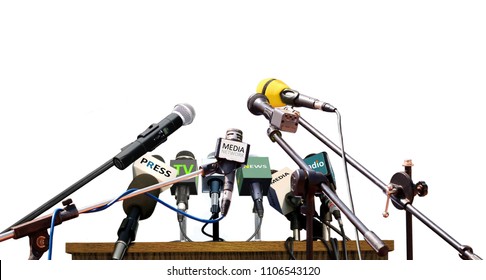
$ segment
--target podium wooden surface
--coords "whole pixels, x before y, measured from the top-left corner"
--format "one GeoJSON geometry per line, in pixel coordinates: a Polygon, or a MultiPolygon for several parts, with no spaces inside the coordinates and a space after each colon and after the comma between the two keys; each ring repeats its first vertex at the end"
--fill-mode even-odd
{"type": "MultiPolygon", "coordinates": [[[[124,259],[129,260],[280,260],[288,260],[290,255],[285,246],[285,241],[267,241],[233,242],[226,241],[224,242],[134,242],[127,251],[124,259]]],[[[73,260],[106,260],[111,259],[114,247],[114,243],[66,243],[66,253],[71,254],[73,260]]],[[[360,241],[361,255],[362,259],[367,260],[387,260],[389,256],[378,256],[374,250],[364,241],[360,241]]],[[[293,246],[294,255],[296,259],[306,260],[306,241],[294,241],[293,246]]],[[[313,242],[314,259],[329,259],[326,248],[322,242],[318,241],[313,242]]],[[[357,246],[356,241],[347,241],[346,245],[347,247],[348,259],[358,259],[357,246]]],[[[384,242],[389,248],[390,252],[394,250],[394,244],[393,240],[385,240],[384,242]]],[[[340,254],[342,257],[342,242],[339,240],[339,248],[340,254]]]]}

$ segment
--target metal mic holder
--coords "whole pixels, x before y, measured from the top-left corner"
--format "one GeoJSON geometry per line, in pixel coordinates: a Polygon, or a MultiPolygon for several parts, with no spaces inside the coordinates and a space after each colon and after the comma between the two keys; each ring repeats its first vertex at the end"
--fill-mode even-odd
{"type": "MultiPolygon", "coordinates": [[[[307,259],[313,259],[313,250],[312,245],[313,239],[312,222],[314,214],[314,194],[321,191],[346,215],[349,220],[363,235],[368,244],[381,256],[387,255],[389,249],[386,245],[376,234],[369,230],[339,198],[328,185],[324,183],[324,176],[319,172],[312,170],[305,162],[283,139],[280,130],[271,124],[267,131],[267,134],[272,142],[277,142],[282,149],[292,158],[301,169],[292,174],[292,181],[295,178],[297,185],[300,185],[299,189],[302,189],[302,185],[299,181],[300,177],[304,179],[303,192],[305,196],[304,200],[306,213],[306,225],[311,228],[306,228],[307,234],[307,259]]],[[[295,187],[293,183],[291,187],[295,187]]]]}
{"type": "MultiPolygon", "coordinates": [[[[411,245],[411,215],[413,215],[455,249],[459,252],[459,256],[465,260],[482,260],[479,256],[473,253],[473,249],[469,246],[460,244],[447,233],[429,219],[412,205],[413,197],[417,194],[421,196],[425,195],[427,191],[427,186],[423,181],[413,185],[411,178],[411,171],[409,172],[406,165],[405,172],[398,172],[392,177],[389,185],[384,183],[354,159],[344,152],[345,160],[358,171],[381,189],[388,197],[396,208],[400,210],[406,210],[407,214],[407,256],[410,260],[412,254],[411,245]]],[[[310,133],[341,157],[343,157],[342,150],[329,139],[304,119],[301,116],[298,121],[300,125],[304,127],[310,133]]],[[[330,197],[340,209],[342,208],[330,197]]]]}

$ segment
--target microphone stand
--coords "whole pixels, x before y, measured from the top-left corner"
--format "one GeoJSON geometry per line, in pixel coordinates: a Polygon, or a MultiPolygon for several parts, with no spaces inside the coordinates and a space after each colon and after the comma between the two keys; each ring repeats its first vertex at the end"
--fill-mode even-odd
{"type": "Polygon", "coordinates": [[[314,196],[316,192],[322,190],[328,197],[347,217],[352,224],[361,232],[368,243],[380,256],[384,256],[388,253],[389,249],[379,237],[365,226],[354,214],[340,199],[332,190],[329,186],[324,183],[325,180],[322,174],[311,169],[305,162],[283,139],[280,130],[271,124],[267,131],[267,134],[272,142],[277,142],[282,149],[294,160],[301,169],[292,174],[292,188],[294,188],[294,178],[305,177],[308,183],[304,187],[305,198],[304,200],[306,213],[306,222],[307,226],[306,230],[307,234],[306,246],[307,250],[307,259],[313,259],[313,236],[312,223],[314,212],[314,196]]]}
{"type": "MultiPolygon", "coordinates": [[[[414,186],[407,172],[394,174],[389,187],[354,159],[346,153],[344,153],[347,162],[363,175],[380,188],[391,199],[394,206],[398,209],[407,211],[407,236],[411,235],[411,218],[410,214],[417,218],[450,245],[459,252],[459,256],[463,259],[472,260],[482,260],[479,256],[473,253],[473,249],[469,246],[460,244],[447,233],[429,219],[412,205],[414,195],[418,193],[420,197],[420,188],[427,188],[423,182],[419,182],[414,186]]],[[[301,116],[298,123],[342,158],[343,154],[340,148],[320,132],[304,119],[301,116]]],[[[411,257],[411,248],[407,252],[408,257],[411,257]]],[[[408,245],[410,246],[411,238],[407,237],[408,245]]],[[[342,208],[331,198],[340,209],[342,208]]]]}
{"type": "Polygon", "coordinates": [[[111,159],[105,163],[63,191],[49,200],[27,215],[2,232],[2,233],[6,233],[14,227],[32,220],[36,218],[46,211],[48,210],[67,197],[106,171],[114,165],[113,159],[111,159]]]}
{"type": "MultiPolygon", "coordinates": [[[[212,219],[218,219],[220,210],[219,203],[219,198],[223,183],[219,179],[215,178],[209,180],[210,189],[211,205],[212,219]]],[[[220,241],[219,226],[219,222],[215,222],[214,224],[213,222],[213,231],[212,235],[215,242],[220,241]]]]}
{"type": "Polygon", "coordinates": [[[62,222],[76,218],[81,214],[88,213],[102,209],[117,201],[120,201],[158,189],[161,189],[169,187],[173,184],[199,176],[204,174],[204,170],[200,169],[191,173],[179,176],[174,179],[156,184],[140,189],[134,191],[117,198],[116,201],[113,199],[98,203],[78,210],[76,206],[73,204],[71,199],[67,199],[61,203],[65,206],[61,211],[56,211],[54,214],[46,215],[18,225],[13,227],[4,233],[0,233],[0,242],[10,239],[18,239],[29,235],[31,250],[29,259],[35,260],[39,260],[44,252],[48,250],[49,244],[49,235],[46,230],[51,227],[52,218],[54,215],[54,227],[62,223],[62,222]]]}
{"type": "Polygon", "coordinates": [[[54,214],[42,217],[41,218],[17,225],[12,227],[12,229],[8,232],[0,234],[0,242],[10,238],[18,239],[29,235],[29,241],[30,249],[29,260],[39,260],[42,256],[49,248],[50,242],[50,237],[47,229],[51,227],[51,221],[54,220],[54,227],[65,221],[79,217],[79,212],[70,198],[62,202],[65,207],[59,211],[56,211],[54,214]]]}
{"type": "MultiPolygon", "coordinates": [[[[123,147],[119,153],[102,165],[66,189],[14,224],[2,232],[3,233],[10,231],[12,227],[19,225],[32,220],[39,216],[46,211],[54,206],[65,198],[79,189],[109,169],[114,166],[121,170],[125,169],[129,165],[146,153],[152,151],[161,144],[167,140],[167,136],[174,131],[170,131],[167,135],[160,129],[165,127],[169,124],[174,125],[172,122],[175,115],[177,114],[173,113],[159,123],[151,125],[144,131],[137,136],[137,140],[123,147]]],[[[186,103],[183,107],[188,107],[186,103]]],[[[193,109],[190,105],[188,109],[193,109]]]]}

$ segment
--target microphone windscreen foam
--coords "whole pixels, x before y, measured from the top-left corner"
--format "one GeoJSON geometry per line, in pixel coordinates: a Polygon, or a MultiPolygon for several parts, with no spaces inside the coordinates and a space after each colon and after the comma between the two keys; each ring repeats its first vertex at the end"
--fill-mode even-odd
{"type": "MultiPolygon", "coordinates": [[[[140,220],[148,219],[153,213],[157,203],[157,201],[152,198],[148,196],[144,193],[124,200],[123,203],[123,209],[128,216],[132,207],[138,207],[141,213],[140,220]]],[[[149,174],[140,174],[133,179],[128,188],[129,189],[142,189],[147,187],[158,183],[158,180],[153,176],[149,174]]],[[[160,189],[156,189],[148,192],[157,197],[158,197],[160,193],[160,189]]]]}
{"type": "Polygon", "coordinates": [[[260,82],[257,87],[257,93],[263,94],[264,95],[268,98],[269,102],[270,105],[274,107],[282,107],[287,105],[282,101],[282,100],[280,95],[282,91],[289,88],[286,84],[279,80],[271,78],[267,79],[265,79],[260,82]]]}

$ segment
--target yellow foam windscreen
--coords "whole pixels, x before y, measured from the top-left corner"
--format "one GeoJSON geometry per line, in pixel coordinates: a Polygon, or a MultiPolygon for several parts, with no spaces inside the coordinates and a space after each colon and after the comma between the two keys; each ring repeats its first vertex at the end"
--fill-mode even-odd
{"type": "Polygon", "coordinates": [[[280,95],[282,91],[289,88],[286,84],[279,80],[277,79],[269,78],[263,80],[258,84],[257,89],[257,93],[259,93],[265,95],[268,99],[271,106],[276,107],[282,107],[287,105],[281,100],[281,99],[280,95]]]}

